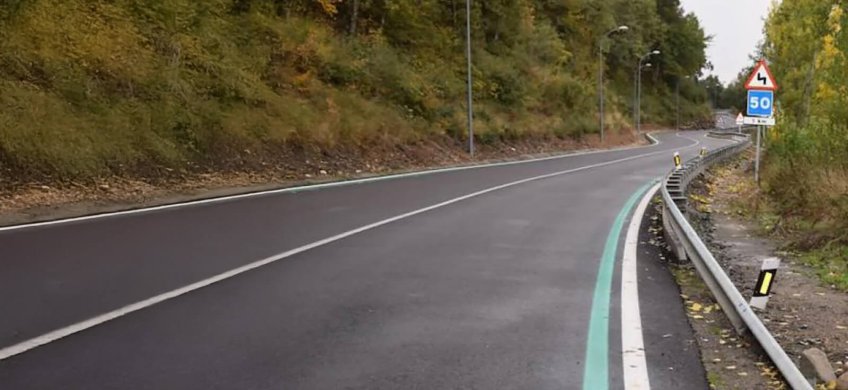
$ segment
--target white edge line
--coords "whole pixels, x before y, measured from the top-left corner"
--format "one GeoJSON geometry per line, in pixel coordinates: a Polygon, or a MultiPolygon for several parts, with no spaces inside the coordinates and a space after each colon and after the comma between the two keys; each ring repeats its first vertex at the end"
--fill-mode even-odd
{"type": "Polygon", "coordinates": [[[426,170],[356,179],[336,181],[326,183],[306,185],[260,191],[181,202],[109,212],[37,222],[5,226],[0,226],[0,232],[76,222],[126,215],[145,213],[176,208],[216,203],[275,194],[292,193],[342,186],[368,183],[403,178],[465,170],[521,164],[574,157],[593,154],[613,152],[652,147],[661,144],[659,140],[647,132],[645,135],[652,141],[651,145],[632,146],[619,148],[589,151],[584,151],[532,159],[521,160],[443,168],[431,169],[426,170]]]}
{"type": "MultiPolygon", "coordinates": [[[[409,212],[376,222],[333,236],[256,261],[206,279],[152,297],[91,318],[47,333],[11,346],[0,349],[0,362],[11,357],[126,315],[199,289],[280,260],[351,236],[366,231],[410,217],[495,191],[534,181],[605,166],[668,152],[667,149],[604,162],[527,178],[492,187],[409,212]]],[[[686,149],[696,146],[700,143],[696,142],[681,149],[686,149]]]]}
{"type": "Polygon", "coordinates": [[[659,188],[661,183],[657,183],[648,190],[637,207],[631,219],[627,232],[622,258],[621,291],[622,364],[625,390],[650,390],[650,384],[644,347],[641,316],[639,304],[638,281],[637,251],[639,243],[639,232],[641,223],[646,210],[651,200],[659,188]]]}

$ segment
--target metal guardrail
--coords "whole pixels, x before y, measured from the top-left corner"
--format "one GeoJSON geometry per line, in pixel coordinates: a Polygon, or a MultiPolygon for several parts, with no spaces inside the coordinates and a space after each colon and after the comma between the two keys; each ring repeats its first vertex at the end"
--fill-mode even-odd
{"type": "Polygon", "coordinates": [[[751,145],[750,136],[727,132],[711,132],[711,136],[735,138],[740,142],[715,150],[702,157],[697,157],[688,161],[679,169],[674,170],[665,177],[661,191],[664,203],[663,212],[663,221],[666,237],[680,260],[690,259],[701,277],[739,334],[749,330],[771,359],[789,385],[795,390],[812,388],[798,368],[749,306],[747,302],[685,217],[684,212],[687,199],[687,189],[691,180],[699,174],[707,167],[737,154],[751,145]]]}

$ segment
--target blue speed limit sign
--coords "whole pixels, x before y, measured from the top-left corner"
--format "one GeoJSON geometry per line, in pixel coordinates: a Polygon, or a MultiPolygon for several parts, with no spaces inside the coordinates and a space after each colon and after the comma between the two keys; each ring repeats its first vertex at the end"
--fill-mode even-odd
{"type": "Polygon", "coordinates": [[[769,117],[773,116],[773,111],[774,95],[773,91],[757,90],[749,90],[747,97],[747,110],[748,116],[769,117]]]}

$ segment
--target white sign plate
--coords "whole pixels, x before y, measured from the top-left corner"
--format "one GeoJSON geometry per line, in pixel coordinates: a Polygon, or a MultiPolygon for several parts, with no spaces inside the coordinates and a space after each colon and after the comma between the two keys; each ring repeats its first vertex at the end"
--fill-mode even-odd
{"type": "Polygon", "coordinates": [[[775,126],[775,117],[749,117],[745,116],[743,122],[746,125],[750,125],[771,126],[775,126]]]}

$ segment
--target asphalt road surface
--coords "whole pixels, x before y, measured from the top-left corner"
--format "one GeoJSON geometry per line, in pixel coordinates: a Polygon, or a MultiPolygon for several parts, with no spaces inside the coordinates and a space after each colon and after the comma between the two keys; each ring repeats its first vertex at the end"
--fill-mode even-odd
{"type": "MultiPolygon", "coordinates": [[[[141,213],[0,231],[0,360],[0,389],[578,389],[586,386],[588,376],[603,376],[610,389],[623,388],[620,323],[621,301],[614,295],[602,320],[609,321],[609,331],[589,337],[590,314],[597,304],[597,282],[606,240],[629,198],[671,168],[673,151],[692,158],[701,147],[715,148],[729,141],[707,138],[703,132],[661,133],[657,145],[529,162],[425,174],[311,190],[269,194],[141,213]],[[586,368],[587,351],[597,344],[608,351],[608,367],[586,368]],[[255,268],[222,274],[252,264],[255,268]]],[[[644,313],[669,304],[668,289],[657,288],[651,297],[640,296],[644,313]]],[[[643,328],[649,329],[665,319],[642,316],[643,328]]],[[[616,270],[612,284],[615,295],[620,275],[616,270]]]]}

